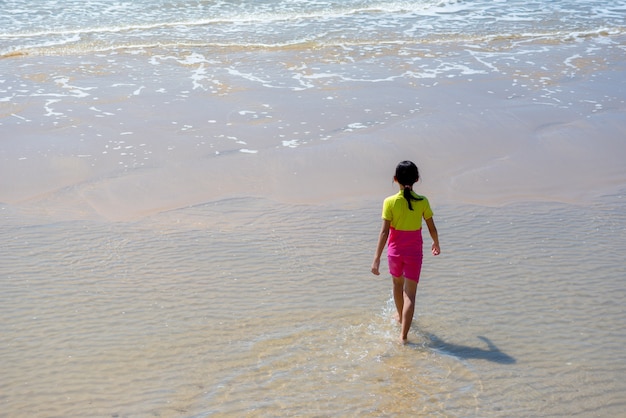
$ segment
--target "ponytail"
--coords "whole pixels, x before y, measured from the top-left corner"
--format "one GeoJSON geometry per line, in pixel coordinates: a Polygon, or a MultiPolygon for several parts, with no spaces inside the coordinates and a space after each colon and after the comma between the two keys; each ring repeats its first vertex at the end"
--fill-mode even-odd
{"type": "Polygon", "coordinates": [[[424,199],[420,196],[415,196],[411,191],[411,186],[409,185],[405,185],[404,188],[403,193],[404,197],[407,201],[409,209],[410,210],[412,211],[413,209],[411,202],[412,200],[416,201],[420,201],[424,199]]]}

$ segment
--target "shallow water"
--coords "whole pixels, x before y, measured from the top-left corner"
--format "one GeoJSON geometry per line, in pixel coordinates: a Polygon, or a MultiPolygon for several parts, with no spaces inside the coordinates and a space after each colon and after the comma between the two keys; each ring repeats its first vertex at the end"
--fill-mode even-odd
{"type": "Polygon", "coordinates": [[[158,1],[56,1],[26,2],[5,0],[0,11],[0,331],[0,415],[53,417],[208,416],[618,416],[625,410],[624,287],[626,151],[625,2],[525,1],[158,1]],[[417,161],[422,177],[417,189],[431,199],[444,254],[426,259],[409,346],[398,345],[388,278],[368,273],[379,228],[381,199],[395,192],[391,179],[394,165],[407,158],[417,161]]]}
{"type": "Polygon", "coordinates": [[[39,224],[14,218],[8,209],[3,210],[2,251],[2,348],[3,376],[0,393],[4,410],[23,416],[392,416],[411,413],[420,416],[616,416],[623,410],[626,335],[621,330],[625,317],[622,261],[626,243],[625,213],[621,196],[611,196],[589,206],[540,203],[491,208],[477,206],[441,207],[436,214],[444,252],[440,257],[427,257],[418,293],[417,318],[407,347],[397,343],[399,331],[392,318],[389,278],[372,276],[368,271],[379,225],[378,202],[357,207],[288,206],[257,199],[234,199],[163,213],[141,221],[115,224],[89,221],[39,224]]]}

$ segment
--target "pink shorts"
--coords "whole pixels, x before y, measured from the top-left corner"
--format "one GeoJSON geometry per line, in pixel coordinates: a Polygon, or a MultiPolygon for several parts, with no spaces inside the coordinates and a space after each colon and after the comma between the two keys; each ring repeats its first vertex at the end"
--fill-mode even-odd
{"type": "Polygon", "coordinates": [[[423,258],[421,230],[413,231],[399,231],[392,228],[390,234],[388,253],[388,262],[390,274],[394,277],[403,277],[412,281],[419,282],[423,258]]]}
{"type": "Polygon", "coordinates": [[[402,277],[419,283],[422,263],[422,256],[388,256],[388,262],[390,274],[394,277],[402,277]]]}

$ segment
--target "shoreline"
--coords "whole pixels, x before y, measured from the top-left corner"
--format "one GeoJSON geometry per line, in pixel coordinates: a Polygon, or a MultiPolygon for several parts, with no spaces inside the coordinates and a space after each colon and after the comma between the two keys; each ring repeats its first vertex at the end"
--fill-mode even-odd
{"type": "Polygon", "coordinates": [[[621,192],[626,184],[626,169],[621,158],[626,152],[624,115],[626,111],[626,89],[614,88],[626,84],[625,60],[608,69],[562,82],[549,95],[544,88],[521,87],[519,82],[496,75],[479,75],[438,80],[425,80],[419,85],[408,79],[374,83],[344,82],[339,88],[292,91],[243,85],[223,96],[202,90],[188,90],[172,80],[161,86],[167,93],[159,93],[154,86],[125,87],[135,93],[123,96],[114,88],[107,92],[107,85],[117,86],[124,79],[113,75],[85,75],[93,87],[78,87],[78,81],[65,81],[73,96],[60,100],[44,94],[30,97],[27,105],[19,115],[17,102],[5,102],[1,127],[6,138],[0,156],[0,202],[13,208],[51,218],[102,219],[113,221],[135,220],[156,213],[234,197],[261,197],[289,204],[316,204],[378,197],[388,191],[393,168],[402,159],[414,159],[422,174],[421,192],[440,204],[468,203],[490,206],[526,201],[587,203],[600,196],[621,192]],[[37,116],[37,108],[48,112],[37,116]]]}

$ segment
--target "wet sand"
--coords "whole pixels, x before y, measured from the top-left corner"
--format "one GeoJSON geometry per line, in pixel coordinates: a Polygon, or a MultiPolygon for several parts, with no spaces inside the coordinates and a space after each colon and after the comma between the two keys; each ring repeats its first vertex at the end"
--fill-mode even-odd
{"type": "MultiPolygon", "coordinates": [[[[27,416],[391,416],[408,413],[417,416],[616,416],[623,410],[625,360],[623,260],[626,242],[623,196],[626,179],[624,64],[556,85],[552,95],[516,80],[477,75],[468,79],[352,83],[300,92],[260,88],[256,85],[228,84],[228,96],[193,90],[175,77],[167,78],[164,94],[147,77],[126,88],[128,74],[97,74],[99,56],[89,56],[93,71],[71,72],[71,58],[20,57],[29,77],[48,87],[58,82],[43,71],[71,74],[61,89],[72,93],[62,101],[50,95],[0,102],[2,139],[0,174],[0,275],[2,279],[0,355],[4,377],[0,383],[0,399],[5,411],[27,416]],[[418,294],[418,313],[408,347],[398,346],[388,279],[369,275],[383,198],[395,192],[391,170],[405,157],[417,161],[423,176],[417,190],[430,198],[441,234],[442,256],[427,258],[418,294]],[[99,83],[101,91],[87,100],[81,92],[99,83]]],[[[148,70],[132,57],[125,57],[132,76],[148,70]]]]}
{"type": "MultiPolygon", "coordinates": [[[[58,89],[65,97],[56,98],[59,79],[39,73],[52,64],[37,57],[17,58],[24,68],[7,85],[34,78],[43,93],[26,101],[14,100],[1,102],[3,141],[0,170],[0,202],[54,218],[131,220],[159,212],[232,197],[246,196],[263,197],[286,203],[322,203],[337,199],[358,200],[387,193],[391,171],[399,159],[412,158],[424,172],[422,188],[439,203],[467,203],[498,205],[519,201],[585,202],[621,190],[626,177],[624,133],[625,86],[623,60],[606,69],[549,88],[524,80],[481,75],[445,80],[423,80],[419,85],[409,78],[377,83],[352,82],[302,91],[279,90],[238,84],[234,76],[224,95],[200,89],[186,90],[183,81],[138,79],[139,74],[154,71],[146,62],[133,57],[116,57],[118,67],[133,66],[131,74],[101,74],[95,71],[102,57],[79,58],[90,63],[91,70],[71,69],[61,56],[49,72],[70,73],[58,89]]],[[[189,69],[174,67],[172,76],[189,69]]]]}

